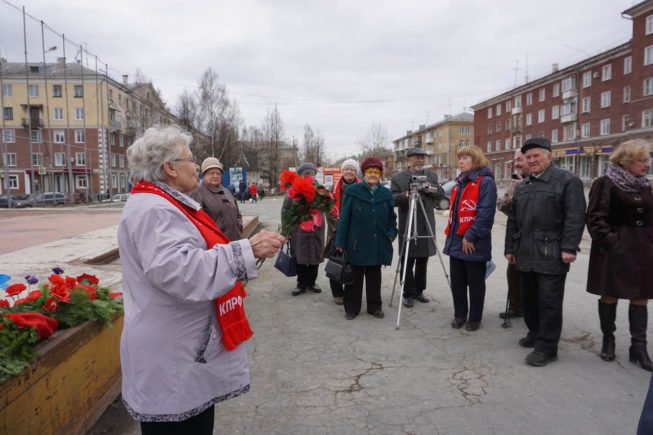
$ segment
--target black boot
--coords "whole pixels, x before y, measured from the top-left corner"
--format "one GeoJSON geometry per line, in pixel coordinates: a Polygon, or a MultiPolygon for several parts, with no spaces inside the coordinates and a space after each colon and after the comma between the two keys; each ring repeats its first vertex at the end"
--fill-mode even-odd
{"type": "Polygon", "coordinates": [[[601,330],[603,334],[603,342],[600,357],[605,361],[613,361],[615,358],[615,338],[614,333],[616,329],[615,323],[617,303],[611,304],[602,303],[599,299],[598,308],[601,330]]]}
{"type": "Polygon", "coordinates": [[[646,345],[647,319],[647,305],[635,305],[631,304],[629,307],[629,318],[631,338],[630,357],[630,361],[634,363],[639,363],[644,370],[653,371],[653,365],[648,354],[646,345]]]}

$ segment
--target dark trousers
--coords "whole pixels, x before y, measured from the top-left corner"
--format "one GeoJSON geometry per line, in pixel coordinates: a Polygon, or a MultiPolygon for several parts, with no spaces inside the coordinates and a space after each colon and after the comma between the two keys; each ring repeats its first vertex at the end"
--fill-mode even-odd
{"type": "Polygon", "coordinates": [[[307,287],[311,287],[315,285],[316,280],[318,273],[318,265],[303,265],[297,264],[296,271],[297,269],[297,287],[301,289],[306,289],[307,287]]]}
{"type": "MultiPolygon", "coordinates": [[[[405,280],[403,296],[406,297],[414,297],[422,293],[426,287],[427,266],[429,257],[408,257],[407,268],[405,280]]],[[[401,273],[403,276],[404,259],[403,257],[401,260],[401,273]]]]}
{"type": "Polygon", "coordinates": [[[486,262],[474,262],[461,260],[450,256],[450,273],[455,317],[467,319],[474,322],[480,322],[482,318],[486,288],[485,280],[486,266],[486,262]],[[467,295],[469,288],[469,306],[467,295]]]}
{"type": "Polygon", "coordinates": [[[141,431],[142,435],[179,435],[183,434],[206,435],[212,435],[214,426],[214,406],[211,407],[199,414],[186,420],[175,422],[141,422],[141,431]]]}
{"type": "Polygon", "coordinates": [[[637,430],[637,435],[647,435],[653,433],[653,377],[652,377],[649,385],[648,392],[644,404],[640,418],[637,430]]]}
{"type": "Polygon", "coordinates": [[[328,280],[330,281],[330,287],[334,298],[337,297],[343,297],[344,295],[344,287],[342,284],[332,280],[328,280]]]}
{"type": "Polygon", "coordinates": [[[344,295],[344,304],[345,312],[353,314],[357,314],[361,312],[363,281],[365,281],[367,304],[367,313],[373,313],[382,309],[381,290],[381,265],[367,266],[356,266],[352,265],[353,275],[353,284],[345,286],[344,295]]]}
{"type": "Polygon", "coordinates": [[[509,262],[507,270],[507,278],[508,288],[510,303],[510,308],[517,311],[522,311],[521,297],[520,282],[520,273],[517,269],[516,264],[510,264],[509,262]]]}
{"type": "Polygon", "coordinates": [[[562,328],[564,289],[566,274],[544,274],[533,272],[521,272],[520,286],[522,290],[522,304],[525,322],[529,330],[529,334],[535,339],[535,350],[548,354],[556,354],[562,328]]]}

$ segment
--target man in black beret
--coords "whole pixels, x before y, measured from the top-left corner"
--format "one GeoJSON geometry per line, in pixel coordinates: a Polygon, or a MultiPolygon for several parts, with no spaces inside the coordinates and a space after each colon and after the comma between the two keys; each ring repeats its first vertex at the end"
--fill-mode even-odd
{"type": "Polygon", "coordinates": [[[527,363],[534,366],[543,366],[557,359],[558,344],[562,328],[562,314],[565,279],[571,263],[575,261],[585,222],[585,198],[581,180],[570,172],[556,167],[552,162],[551,146],[547,139],[538,136],[527,140],[521,148],[531,175],[516,188],[509,213],[504,252],[508,261],[516,266],[521,273],[522,305],[525,320],[529,333],[518,342],[521,346],[535,349],[525,358],[527,363]]]}
{"type": "MultiPolygon", "coordinates": [[[[436,254],[437,252],[434,240],[427,237],[430,235],[427,225],[431,228],[431,232],[435,235],[435,218],[434,211],[436,202],[443,197],[443,192],[438,183],[437,173],[424,168],[426,153],[421,147],[408,149],[407,156],[409,167],[404,171],[393,176],[391,180],[391,190],[395,204],[398,208],[399,223],[398,227],[399,237],[399,252],[403,249],[406,241],[404,235],[407,229],[411,181],[414,176],[423,176],[427,179],[418,190],[429,220],[425,220],[424,213],[417,207],[416,212],[416,230],[418,235],[423,237],[409,243],[407,268],[404,285],[403,304],[407,307],[413,307],[415,300],[426,304],[430,300],[423,295],[426,285],[426,279],[428,258],[436,254]]],[[[400,259],[403,275],[403,255],[400,259]]]]}

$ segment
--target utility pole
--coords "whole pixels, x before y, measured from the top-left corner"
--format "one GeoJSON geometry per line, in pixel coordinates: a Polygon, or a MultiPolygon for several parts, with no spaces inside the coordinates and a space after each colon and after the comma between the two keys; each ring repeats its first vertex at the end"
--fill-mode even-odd
{"type": "Polygon", "coordinates": [[[26,74],[26,91],[27,101],[26,112],[28,131],[27,135],[29,142],[29,155],[30,169],[30,192],[32,194],[35,186],[34,167],[32,159],[33,157],[33,145],[31,132],[32,130],[32,116],[30,98],[29,71],[29,67],[27,55],[26,21],[26,14],[24,5],[22,9],[23,15],[23,26],[24,48],[25,76],[26,74]]]}

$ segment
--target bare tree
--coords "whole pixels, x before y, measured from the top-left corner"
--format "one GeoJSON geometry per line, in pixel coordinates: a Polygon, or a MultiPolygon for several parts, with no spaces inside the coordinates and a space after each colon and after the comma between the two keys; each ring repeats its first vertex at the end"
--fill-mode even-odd
{"type": "Polygon", "coordinates": [[[134,82],[137,83],[151,83],[151,79],[146,76],[140,68],[137,68],[134,75],[134,82]]]}
{"type": "Polygon", "coordinates": [[[181,94],[178,98],[175,108],[175,113],[179,120],[180,125],[189,130],[194,129],[198,127],[199,106],[197,101],[193,94],[186,90],[181,94]]]}
{"type": "Polygon", "coordinates": [[[284,130],[283,122],[276,103],[274,108],[268,111],[263,122],[262,128],[263,138],[263,145],[259,159],[263,162],[261,167],[267,170],[270,183],[271,186],[277,186],[281,159],[281,149],[283,144],[284,130]]]}
{"type": "Polygon", "coordinates": [[[309,124],[304,125],[304,133],[303,156],[304,160],[312,162],[317,166],[322,166],[324,150],[324,139],[320,136],[319,128],[315,134],[309,124]]]}
{"type": "Polygon", "coordinates": [[[389,136],[386,129],[381,124],[373,122],[363,138],[358,138],[357,143],[361,150],[363,156],[375,155],[387,151],[389,142],[389,136]]]}
{"type": "Polygon", "coordinates": [[[210,140],[211,156],[216,156],[216,150],[221,121],[227,108],[228,102],[225,86],[220,83],[217,73],[210,67],[203,74],[198,85],[199,117],[201,129],[209,136],[210,140]]]}

